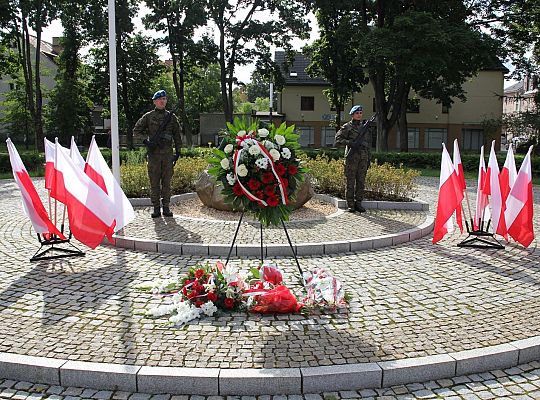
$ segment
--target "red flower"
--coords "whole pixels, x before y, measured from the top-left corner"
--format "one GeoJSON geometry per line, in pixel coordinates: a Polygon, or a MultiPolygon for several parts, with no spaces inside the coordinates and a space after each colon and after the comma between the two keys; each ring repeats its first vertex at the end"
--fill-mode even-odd
{"type": "Polygon", "coordinates": [[[197,295],[196,291],[191,291],[191,292],[187,294],[187,298],[191,300],[192,299],[196,297],[197,295]]]}
{"type": "Polygon", "coordinates": [[[233,187],[232,189],[233,193],[237,196],[243,196],[244,194],[242,189],[239,184],[240,183],[236,183],[233,187]]]}
{"type": "Polygon", "coordinates": [[[282,178],[282,180],[284,188],[287,188],[289,185],[289,180],[285,178],[282,178]]]}
{"type": "Polygon", "coordinates": [[[250,190],[255,191],[259,189],[261,185],[261,183],[257,180],[253,178],[251,178],[248,182],[248,186],[250,190]]]}
{"type": "Polygon", "coordinates": [[[207,299],[210,301],[215,302],[218,298],[217,294],[214,292],[211,292],[207,293],[207,299]]]}
{"type": "Polygon", "coordinates": [[[264,195],[264,194],[263,190],[260,190],[255,193],[256,197],[259,197],[257,198],[262,199],[264,195]]]}
{"type": "Polygon", "coordinates": [[[201,278],[204,274],[204,270],[202,269],[197,269],[195,272],[195,276],[197,279],[201,278]]]}
{"type": "Polygon", "coordinates": [[[269,185],[264,188],[264,194],[267,196],[275,196],[275,186],[273,185],[269,185]]]}
{"type": "Polygon", "coordinates": [[[225,298],[224,303],[225,308],[230,309],[232,309],[234,306],[234,300],[230,298],[225,298]]]}
{"type": "Polygon", "coordinates": [[[198,309],[199,308],[204,304],[205,304],[205,302],[201,300],[197,300],[195,303],[195,305],[198,309]]]}
{"type": "Polygon", "coordinates": [[[298,171],[298,169],[296,165],[292,164],[290,165],[289,165],[288,169],[288,173],[291,175],[296,175],[298,171]]]}
{"type": "Polygon", "coordinates": [[[267,184],[273,181],[274,178],[272,173],[270,172],[266,172],[262,174],[262,178],[261,179],[264,184],[267,184]]]}
{"type": "Polygon", "coordinates": [[[270,196],[267,198],[267,202],[270,207],[274,207],[278,205],[279,203],[279,201],[277,197],[275,196],[270,196]]]}
{"type": "Polygon", "coordinates": [[[284,165],[280,163],[275,165],[275,169],[277,173],[279,176],[283,176],[287,171],[287,169],[283,166],[284,165]]]}

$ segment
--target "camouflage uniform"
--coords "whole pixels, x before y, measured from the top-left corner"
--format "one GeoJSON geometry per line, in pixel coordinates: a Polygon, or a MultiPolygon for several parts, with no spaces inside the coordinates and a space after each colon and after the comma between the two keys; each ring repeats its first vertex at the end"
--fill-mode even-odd
{"type": "Polygon", "coordinates": [[[370,162],[370,134],[368,129],[362,129],[362,121],[351,120],[342,126],[340,130],[336,133],[336,139],[335,141],[337,146],[346,146],[345,151],[346,198],[349,209],[361,208],[361,203],[364,195],[365,181],[366,175],[370,162]],[[355,149],[351,147],[354,142],[359,143],[359,147],[355,149]]]}
{"type": "MultiPolygon", "coordinates": [[[[181,142],[181,130],[177,117],[173,114],[169,122],[163,130],[158,141],[158,145],[152,149],[148,149],[148,172],[151,189],[151,202],[155,209],[160,207],[160,199],[164,209],[169,209],[171,194],[171,181],[173,173],[173,156],[172,145],[174,140],[176,154],[180,154],[181,142]]],[[[169,111],[163,110],[155,109],[143,115],[137,122],[133,130],[134,138],[139,141],[152,137],[156,132],[169,111]]]]}

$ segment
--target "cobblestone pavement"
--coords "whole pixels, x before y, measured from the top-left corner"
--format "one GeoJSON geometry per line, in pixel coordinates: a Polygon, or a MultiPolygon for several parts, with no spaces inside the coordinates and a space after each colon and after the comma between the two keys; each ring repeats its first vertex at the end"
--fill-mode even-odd
{"type": "MultiPolygon", "coordinates": [[[[364,214],[351,214],[343,211],[334,216],[303,221],[292,221],[287,223],[287,228],[292,240],[298,243],[315,243],[345,240],[353,238],[357,239],[390,234],[407,230],[424,223],[426,216],[425,212],[405,210],[371,210],[364,214]]],[[[238,221],[215,221],[182,217],[177,215],[173,218],[155,219],[149,220],[150,207],[136,209],[136,220],[124,229],[124,235],[139,238],[154,239],[185,243],[209,243],[229,245],[234,235],[238,221]]],[[[236,242],[238,244],[258,243],[260,239],[260,224],[256,222],[242,222],[236,242]]],[[[282,227],[264,227],[263,232],[263,241],[267,244],[278,244],[288,243],[286,236],[282,227]]]]}
{"type": "MultiPolygon", "coordinates": [[[[242,313],[222,313],[212,318],[205,318],[181,327],[169,327],[164,319],[150,319],[143,314],[146,309],[164,300],[134,289],[141,282],[180,274],[195,263],[217,259],[140,252],[104,247],[87,251],[86,257],[34,263],[27,262],[38,246],[29,223],[20,208],[18,191],[13,181],[1,181],[0,189],[0,351],[84,361],[167,366],[237,368],[271,368],[329,365],[398,359],[451,352],[504,343],[537,335],[540,327],[540,261],[535,241],[528,250],[511,243],[503,251],[456,248],[456,244],[466,236],[455,233],[433,246],[428,237],[398,246],[334,256],[310,256],[299,258],[304,270],[326,267],[342,280],[352,299],[348,308],[319,314],[265,316],[242,313]]],[[[278,265],[284,269],[286,283],[301,295],[294,262],[286,258],[275,258],[278,265]]],[[[438,179],[421,179],[419,197],[435,205],[438,179]]],[[[538,216],[540,189],[535,186],[535,211],[538,216]]],[[[246,266],[257,261],[246,257],[241,263],[246,266]]],[[[343,222],[362,225],[362,219],[343,222]]],[[[319,224],[322,233],[329,230],[325,224],[319,224]]]]}
{"type": "Polygon", "coordinates": [[[417,399],[474,400],[499,399],[528,400],[540,399],[540,363],[534,362],[503,370],[497,370],[485,373],[411,384],[372,390],[348,391],[298,395],[250,396],[172,396],[167,394],[149,395],[151,394],[107,391],[72,387],[64,387],[7,380],[0,380],[0,398],[19,400],[34,400],[43,399],[66,400],[91,399],[112,400],[264,400],[320,400],[365,399],[394,400],[417,399]]]}

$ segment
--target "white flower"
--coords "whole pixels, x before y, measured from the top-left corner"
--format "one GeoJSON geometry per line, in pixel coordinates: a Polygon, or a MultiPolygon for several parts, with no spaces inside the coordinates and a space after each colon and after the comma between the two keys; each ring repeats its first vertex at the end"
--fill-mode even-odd
{"type": "Polygon", "coordinates": [[[226,170],[230,168],[230,163],[228,158],[225,158],[221,160],[220,164],[222,168],[226,170]]]}
{"type": "Polygon", "coordinates": [[[262,128],[258,130],[258,136],[262,138],[267,137],[269,133],[268,129],[262,128]]]}
{"type": "Polygon", "coordinates": [[[213,315],[217,310],[217,308],[213,302],[209,301],[205,303],[200,307],[200,308],[202,312],[203,313],[208,316],[213,316],[213,315]]]}
{"type": "Polygon", "coordinates": [[[282,144],[283,146],[286,142],[286,140],[284,136],[280,135],[275,135],[274,139],[277,144],[281,146],[282,144]]]}
{"type": "Polygon", "coordinates": [[[269,140],[265,140],[263,143],[266,149],[270,150],[274,148],[274,144],[270,141],[269,140]]]}
{"type": "Polygon", "coordinates": [[[224,267],[222,271],[221,271],[224,278],[227,283],[229,283],[234,282],[238,280],[238,270],[239,269],[234,266],[229,265],[229,266],[224,267]]]}
{"type": "Polygon", "coordinates": [[[228,183],[232,186],[236,181],[236,179],[233,173],[231,172],[227,174],[226,178],[228,183]]]}
{"type": "Polygon", "coordinates": [[[268,159],[266,158],[260,158],[255,161],[256,166],[260,168],[261,169],[266,169],[268,165],[268,159]]]}
{"type": "Polygon", "coordinates": [[[146,311],[146,314],[153,317],[159,317],[168,314],[172,313],[175,310],[176,306],[175,304],[166,304],[156,307],[152,308],[146,311]]]}
{"type": "Polygon", "coordinates": [[[286,159],[290,159],[291,155],[291,152],[289,148],[284,147],[283,149],[282,147],[281,155],[286,159]]]}
{"type": "Polygon", "coordinates": [[[261,152],[261,151],[258,145],[252,145],[248,150],[250,154],[255,156],[260,154],[261,152]]]}
{"type": "Polygon", "coordinates": [[[231,153],[233,150],[233,145],[231,144],[227,144],[224,149],[224,152],[227,153],[231,153]]]}
{"type": "Polygon", "coordinates": [[[280,156],[279,150],[273,149],[269,151],[269,152],[273,159],[275,161],[279,160],[280,156]]]}
{"type": "Polygon", "coordinates": [[[237,169],[237,173],[240,177],[244,177],[247,176],[248,172],[248,171],[247,167],[243,164],[240,164],[237,169]]]}
{"type": "Polygon", "coordinates": [[[237,136],[240,137],[242,137],[246,135],[246,131],[245,130],[241,130],[237,132],[237,136]]]}

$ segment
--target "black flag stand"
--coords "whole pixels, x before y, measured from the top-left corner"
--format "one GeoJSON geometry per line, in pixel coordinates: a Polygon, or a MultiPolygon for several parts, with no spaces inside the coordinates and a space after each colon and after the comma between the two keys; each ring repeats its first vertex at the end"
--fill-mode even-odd
{"type": "MultiPolygon", "coordinates": [[[[489,219],[486,227],[484,231],[484,221],[481,219],[479,219],[478,229],[474,230],[469,227],[469,223],[465,221],[468,237],[456,246],[460,247],[484,248],[500,249],[504,249],[504,246],[495,238],[493,233],[488,232],[491,219],[489,219]]],[[[471,218],[471,227],[474,227],[473,221],[471,218]]]]}
{"type": "MultiPolygon", "coordinates": [[[[287,229],[284,221],[281,218],[282,225],[297,266],[298,270],[300,274],[300,279],[302,283],[304,282],[303,273],[299,262],[297,256],[296,252],[293,246],[287,229]]],[[[244,215],[243,211],[240,216],[236,230],[229,250],[225,265],[227,265],[230,259],[231,254],[234,247],[241,224],[244,215]]],[[[264,263],[263,235],[263,227],[260,223],[260,256],[261,264],[264,263]]]]}
{"type": "Polygon", "coordinates": [[[37,236],[41,246],[30,260],[32,262],[36,261],[53,259],[80,256],[84,256],[84,253],[70,242],[72,236],[71,231],[67,239],[62,239],[52,233],[48,239],[38,233],[37,236]],[[66,243],[69,247],[60,247],[57,245],[62,245],[66,243]],[[43,247],[47,247],[43,251],[43,247]],[[60,254],[53,254],[56,252],[60,254]]]}

